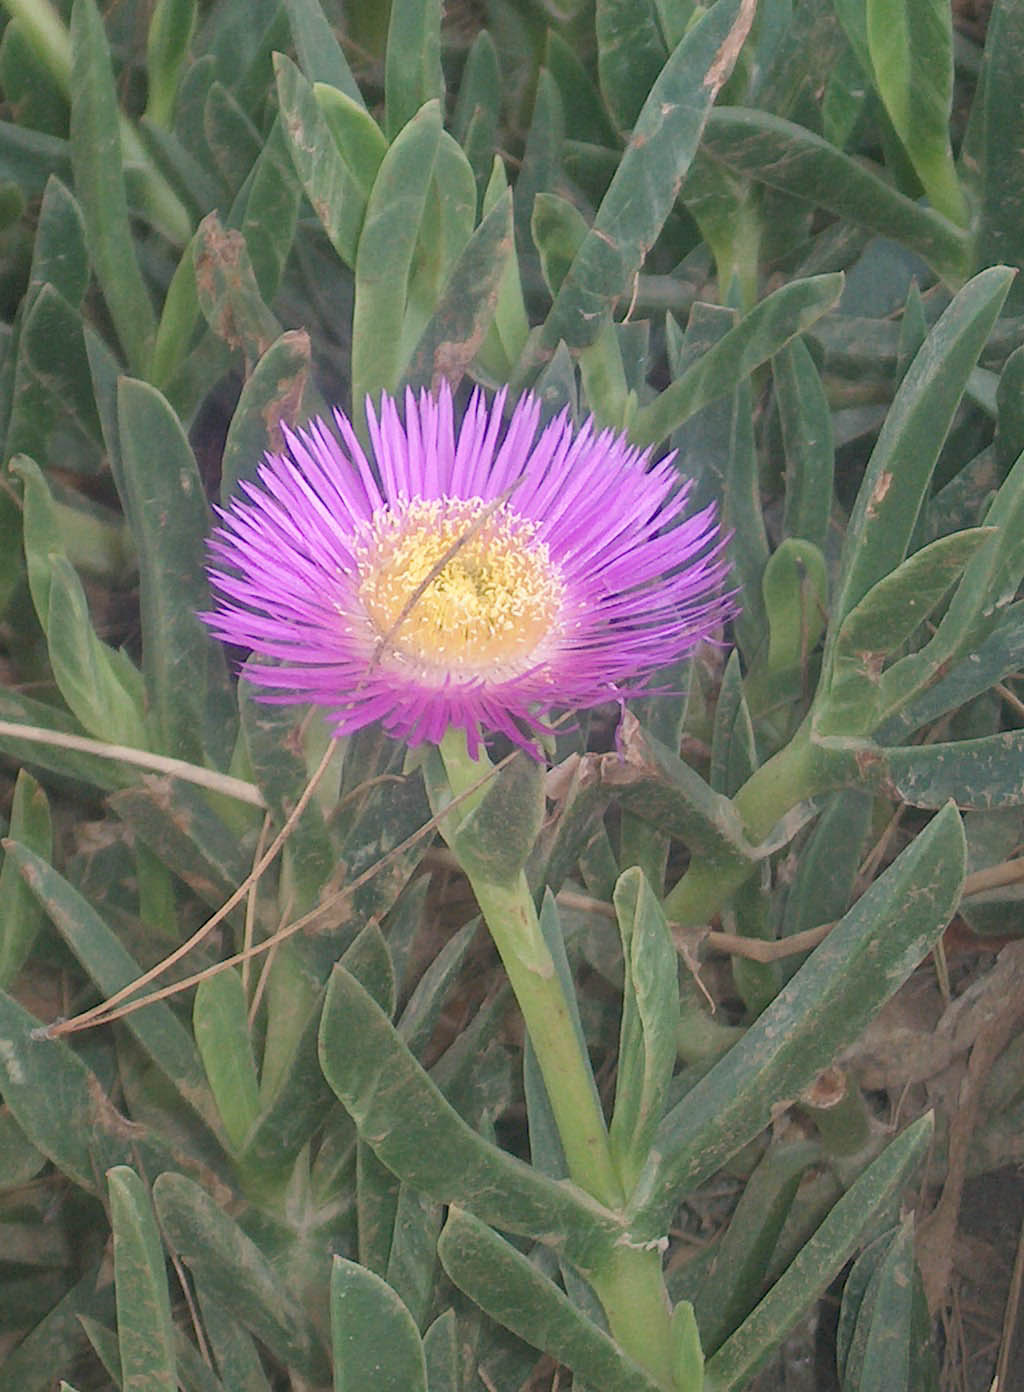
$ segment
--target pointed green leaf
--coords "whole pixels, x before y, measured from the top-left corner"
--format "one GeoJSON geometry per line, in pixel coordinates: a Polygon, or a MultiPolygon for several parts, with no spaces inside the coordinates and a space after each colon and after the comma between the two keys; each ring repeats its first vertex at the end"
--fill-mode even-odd
{"type": "MultiPolygon", "coordinates": [[[[27,848],[11,842],[8,851],[30,889],[105,998],[140,977],[140,967],[88,902],[53,868],[27,848]]],[[[189,1034],[166,1002],[158,1002],[126,1017],[125,1024],[138,1043],[200,1115],[213,1116],[198,1053],[189,1034]]]]}
{"type": "Polygon", "coordinates": [[[818,696],[816,726],[822,733],[865,734],[873,730],[884,715],[892,712],[895,696],[886,694],[886,674],[881,671],[886,658],[915,632],[981,549],[994,536],[993,528],[985,527],[954,532],[920,549],[873,586],[844,619],[836,638],[827,688],[818,696]]]}
{"type": "MultiPolygon", "coordinates": [[[[0,987],[5,987],[17,974],[27,958],[44,919],[43,910],[19,875],[16,860],[5,856],[0,875],[0,987]]],[[[44,790],[25,769],[18,772],[12,803],[8,835],[11,841],[21,843],[45,861],[51,858],[53,840],[49,804],[44,790]]]]}
{"type": "Polygon", "coordinates": [[[402,370],[402,337],[413,258],[442,133],[438,105],[432,102],[423,107],[396,137],[383,161],[368,202],[355,262],[356,277],[352,359],[352,407],[360,421],[365,396],[396,389],[402,370]]]}
{"type": "Polygon", "coordinates": [[[441,65],[442,0],[391,0],[390,14],[385,61],[385,90],[388,136],[393,141],[426,103],[440,99],[446,90],[441,65]]]}
{"type": "Polygon", "coordinates": [[[328,119],[310,84],[297,67],[284,55],[276,54],[275,61],[278,96],[291,157],[299,180],[333,247],[347,265],[353,267],[369,194],[369,186],[351,166],[339,146],[328,119]]]}
{"type": "Polygon", "coordinates": [[[772,670],[779,671],[796,668],[806,661],[824,630],[827,601],[827,579],[825,558],[818,546],[809,541],[789,536],[776,549],[766,563],[762,576],[762,592],[766,619],[769,631],[767,659],[772,670]]]}
{"type": "Polygon", "coordinates": [[[955,173],[949,137],[949,124],[953,94],[952,15],[948,0],[917,0],[908,6],[900,0],[866,0],[868,46],[876,84],[888,114],[933,207],[961,226],[967,222],[967,207],[955,173]]]}
{"type": "Polygon", "coordinates": [[[264,1370],[254,1339],[202,1285],[198,1285],[196,1293],[205,1330],[225,1392],[271,1392],[271,1385],[264,1370]]]}
{"type": "Polygon", "coordinates": [[[620,1231],[613,1216],[576,1189],[545,1179],[523,1163],[487,1143],[458,1116],[406,1048],[386,1016],[349,973],[339,966],[332,975],[321,1026],[320,1057],[325,1076],[382,1162],[412,1186],[442,1202],[463,1202],[508,1230],[540,1237],[585,1268],[606,1251],[620,1231]]]}
{"type": "Polygon", "coordinates": [[[442,1206],[419,1193],[408,1185],[404,1184],[400,1187],[386,1272],[387,1284],[400,1298],[417,1326],[423,1327],[430,1312],[437,1275],[437,1242],[443,1219],[442,1206]]]}
{"type": "Polygon", "coordinates": [[[864,162],[847,155],[805,127],[767,112],[722,106],[710,114],[702,146],[707,155],[752,178],[815,206],[823,207],[847,221],[906,245],[955,285],[969,272],[970,246],[966,233],[936,212],[897,192],[885,178],[864,162]]]}
{"type": "Polygon", "coordinates": [[[72,565],[61,555],[52,555],[47,637],[50,660],[57,686],[71,710],[90,734],[115,744],[146,748],[149,744],[144,718],[144,695],[141,675],[126,654],[103,643],[94,632],[84,589],[72,565]]]}
{"type": "Polygon", "coordinates": [[[155,317],[149,294],[140,272],[131,233],[124,185],[118,108],[110,55],[101,17],[94,0],[75,0],[71,16],[71,117],[70,140],[76,192],[81,204],[90,258],[132,372],[146,374],[155,331],[155,317]]]}
{"type": "Polygon", "coordinates": [[[93,471],[99,423],[89,384],[90,377],[83,336],[83,321],[78,309],[68,302],[54,285],[45,283],[26,297],[23,319],[16,343],[12,400],[5,450],[11,453],[23,452],[45,460],[59,452],[72,468],[93,471]]]}
{"type": "Polygon", "coordinates": [[[548,358],[563,340],[574,349],[593,341],[617,300],[630,295],[632,282],[670,211],[718,90],[728,77],[753,19],[753,6],[737,0],[721,0],[692,27],[666,63],[650,91],[637,118],[631,140],[597,212],[594,223],[561,288],[544,325],[539,347],[548,358]]]}
{"type": "Polygon", "coordinates": [[[80,307],[89,283],[90,270],[84,220],[80,206],[69,190],[54,174],[48,179],[39,211],[33,250],[30,285],[50,284],[74,307],[80,307]]]}
{"type": "Polygon", "coordinates": [[[844,1290],[843,1324],[848,1315],[853,1317],[852,1337],[847,1348],[841,1348],[843,1387],[868,1392],[908,1392],[925,1384],[911,1372],[918,1359],[919,1353],[914,1307],[922,1294],[914,1256],[914,1215],[908,1214],[894,1231],[886,1235],[860,1260],[870,1262],[862,1288],[856,1266],[844,1290]],[[847,1310],[847,1301],[856,1292],[861,1297],[852,1310],[847,1310]]]}
{"type": "Polygon", "coordinates": [[[971,372],[990,333],[1008,291],[1013,274],[1004,267],[994,267],[980,273],[959,292],[931,332],[903,380],[872,454],[854,505],[844,543],[839,580],[833,600],[830,639],[833,643],[843,620],[874,583],[894,569],[905,556],[940,451],[971,372]]]}
{"type": "Polygon", "coordinates": [[[630,431],[631,440],[639,444],[657,444],[708,403],[724,396],[834,306],[842,292],[843,276],[831,274],[793,281],[770,294],[652,402],[638,411],[630,431]]]}
{"type": "Polygon", "coordinates": [[[640,868],[625,871],[616,885],[614,900],[622,942],[625,978],[615,1105],[608,1133],[613,1156],[627,1192],[647,1159],[653,1135],[663,1115],[666,1093],[675,1061],[679,1004],[676,951],[661,908],[640,868]]]}
{"type": "Polygon", "coordinates": [[[772,359],[772,375],[786,458],[786,491],[784,525],[786,537],[804,539],[823,549],[827,536],[832,504],[832,485],[834,462],[831,412],[818,371],[804,340],[795,337],[772,359]]]}
{"type": "Polygon", "coordinates": [[[898,1201],[899,1195],[927,1151],[935,1127],[930,1113],[913,1123],[864,1171],[840,1199],[779,1280],[746,1321],[706,1365],[705,1392],[741,1392],[750,1385],[750,1379],[777,1348],[780,1339],[811,1307],[853,1254],[865,1234],[898,1201]]]}
{"type": "Polygon", "coordinates": [[[361,1392],[372,1387],[376,1392],[426,1392],[427,1384],[423,1349],[415,1323],[396,1292],[382,1279],[359,1265],[336,1256],[332,1265],[330,1292],[331,1322],[334,1368],[333,1392],[361,1392]]]}
{"type": "Polygon", "coordinates": [[[210,1293],[281,1360],[315,1383],[324,1383],[329,1377],[328,1361],[312,1323],[300,1300],[289,1290],[262,1251],[214,1201],[204,1188],[180,1174],[163,1172],[153,1184],[153,1201],[168,1243],[210,1293]]]}
{"type": "Polygon", "coordinates": [[[479,197],[483,195],[490,177],[498,139],[502,85],[497,50],[489,32],[485,28],[477,34],[467,54],[451,124],[451,132],[462,147],[474,171],[479,197]]]}
{"type": "Polygon", "coordinates": [[[200,223],[193,246],[194,263],[199,306],[213,333],[233,351],[242,350],[249,371],[281,334],[278,321],[262,299],[254,274],[245,239],[240,231],[223,227],[216,212],[212,212],[200,223]]]}
{"type": "Polygon", "coordinates": [[[227,767],[234,746],[235,708],[222,649],[211,639],[198,615],[211,605],[205,573],[205,542],[210,514],[196,463],[181,424],[162,395],[143,382],[122,378],[116,391],[121,460],[115,479],[139,552],[144,671],[150,708],[165,753],[203,764],[208,750],[215,767],[227,767]]]}
{"type": "Polygon", "coordinates": [[[764,1293],[765,1275],[800,1182],[806,1170],[821,1161],[821,1147],[815,1142],[799,1142],[771,1146],[747,1180],[722,1240],[718,1245],[711,1269],[694,1302],[704,1350],[710,1356],[736,1330],[764,1293]]]}
{"type": "MultiPolygon", "coordinates": [[[[1017,4],[1003,2],[992,7],[987,25],[985,50],[963,146],[962,175],[971,195],[978,222],[974,255],[979,266],[1001,263],[1024,266],[1024,236],[1020,215],[1024,191],[1024,170],[1017,153],[1024,145],[1024,109],[1020,101],[1019,73],[1024,49],[1024,12],[1017,4]]],[[[1016,313],[1024,302],[1024,287],[1018,282],[1010,292],[1009,302],[1016,313]]]]}
{"type": "Polygon", "coordinates": [[[423,1347],[429,1392],[461,1392],[459,1334],[454,1310],[448,1309],[436,1318],[426,1331],[423,1338],[423,1347]]]}
{"type": "Polygon", "coordinates": [[[225,507],[242,479],[253,480],[266,452],[280,452],[284,445],[282,426],[293,428],[304,423],[309,415],[312,394],[310,339],[305,329],[283,333],[262,356],[245,382],[229,426],[221,464],[220,500],[225,507]]]}
{"type": "Polygon", "coordinates": [[[509,191],[485,216],[472,235],[452,269],[442,295],[417,345],[405,375],[406,382],[412,386],[426,386],[435,392],[443,380],[455,389],[479,350],[493,321],[506,272],[513,259],[512,197],[509,191]]]}
{"type": "Polygon", "coordinates": [[[238,971],[227,969],[205,979],[198,985],[193,1006],[193,1026],[196,1044],[229,1142],[235,1150],[240,1149],[259,1113],[259,1090],[248,1018],[248,1004],[238,971]]]}
{"type": "Polygon", "coordinates": [[[617,125],[627,131],[632,127],[648,94],[665,64],[667,55],[653,0],[596,0],[595,29],[598,47],[598,71],[602,95],[617,125]]]}
{"type": "Polygon", "coordinates": [[[342,92],[355,103],[362,105],[363,99],[335,32],[318,0],[284,0],[301,67],[310,82],[328,84],[342,92]]]}
{"type": "Polygon", "coordinates": [[[197,7],[196,0],[159,0],[152,13],[147,36],[146,68],[147,72],[147,118],[157,125],[171,127],[176,97],[182,72],[187,63],[189,46],[195,26],[197,7]]]}
{"type": "Polygon", "coordinates": [[[229,804],[232,820],[228,821],[212,808],[209,796],[194,785],[169,777],[148,774],[140,784],[115,792],[108,806],[132,829],[134,834],[203,901],[216,909],[236,890],[252,868],[252,853],[258,822],[248,808],[239,816],[237,804],[229,804]],[[252,839],[248,841],[244,833],[252,833],[252,839]]]}
{"type": "Polygon", "coordinates": [[[117,1297],[118,1341],[124,1386],[138,1392],[177,1392],[174,1334],[164,1255],[149,1195],[137,1174],[127,1165],[110,1169],[107,1176],[113,1234],[114,1274],[117,1297]]]}
{"type": "Polygon", "coordinates": [[[665,1118],[656,1137],[656,1148],[632,1199],[635,1216],[631,1229],[638,1238],[661,1235],[683,1193],[700,1183],[769,1122],[772,1098],[795,1096],[855,1037],[917,965],[943,930],[958,903],[965,870],[965,841],[956,808],[948,804],[860,899],[736,1045],[665,1118]]]}
{"type": "Polygon", "coordinates": [[[89,1193],[101,1192],[103,1173],[113,1165],[127,1163],[132,1155],[124,1120],[114,1109],[96,1076],[64,1042],[43,1037],[43,1025],[5,993],[0,991],[0,1093],[27,1137],[63,1174],[89,1193]]]}
{"type": "Polygon", "coordinates": [[[967,658],[974,664],[981,639],[994,629],[999,615],[1014,600],[1024,574],[1024,455],[1007,476],[984,516],[985,525],[998,529],[968,562],[961,580],[931,640],[918,652],[906,655],[883,675],[880,694],[885,718],[896,713],[902,705],[924,693],[929,685],[957,659],[967,658]]]}
{"type": "Polygon", "coordinates": [[[333,135],[339,153],[357,182],[364,207],[388,147],[387,139],[377,123],[361,103],[345,92],[317,81],[313,86],[314,97],[333,135]]]}

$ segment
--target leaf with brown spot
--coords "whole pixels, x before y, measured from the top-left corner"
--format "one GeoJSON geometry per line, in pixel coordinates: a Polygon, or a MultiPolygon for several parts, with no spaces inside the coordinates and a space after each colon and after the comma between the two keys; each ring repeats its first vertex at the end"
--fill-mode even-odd
{"type": "Polygon", "coordinates": [[[245,357],[247,374],[280,334],[280,326],[261,298],[243,235],[237,230],[224,228],[214,211],[208,215],[199,226],[194,245],[194,260],[197,292],[201,310],[214,334],[234,349],[241,350],[245,357]]]}

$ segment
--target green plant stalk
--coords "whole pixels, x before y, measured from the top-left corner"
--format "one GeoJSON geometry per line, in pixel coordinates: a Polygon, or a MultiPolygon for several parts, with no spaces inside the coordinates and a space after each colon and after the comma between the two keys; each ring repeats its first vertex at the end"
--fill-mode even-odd
{"type": "MultiPolygon", "coordinates": [[[[610,1150],[606,1122],[554,960],[545,941],[524,872],[509,882],[494,882],[467,868],[466,872],[518,1002],[545,1084],[572,1181],[608,1208],[621,1210],[626,1200],[610,1150]]],[[[694,1392],[698,1389],[677,1389],[674,1379],[670,1307],[662,1275],[660,1251],[625,1245],[615,1248],[600,1271],[590,1274],[591,1283],[604,1309],[611,1331],[622,1348],[671,1392],[694,1392]]],[[[440,747],[451,791],[456,797],[478,784],[485,765],[470,758],[462,732],[449,731],[440,747]]],[[[468,796],[461,809],[474,800],[468,796]]]]}
{"type": "Polygon", "coordinates": [[[873,1141],[873,1133],[867,1104],[856,1083],[847,1079],[847,1090],[837,1103],[827,1107],[815,1106],[809,1103],[804,1104],[809,1115],[816,1124],[825,1150],[832,1156],[840,1159],[859,1155],[866,1151],[873,1141]]]}
{"type": "MultiPolygon", "coordinates": [[[[121,112],[119,122],[123,162],[125,166],[139,170],[145,207],[154,224],[176,245],[186,245],[192,234],[192,221],[180,199],[153,164],[133,125],[121,112]]],[[[70,100],[72,59],[70,35],[50,0],[0,0],[4,8],[21,26],[26,38],[49,71],[61,92],[70,100]]]]}
{"type": "Polygon", "coordinates": [[[967,228],[969,221],[969,210],[950,150],[947,148],[918,154],[914,162],[915,170],[923,185],[933,208],[945,216],[959,228],[967,228]]]}
{"type": "MultiPolygon", "coordinates": [[[[736,794],[734,804],[741,817],[749,839],[756,844],[764,840],[784,814],[801,802],[846,781],[848,762],[842,759],[840,771],[836,761],[812,742],[810,721],[806,720],[788,743],[754,773],[736,794]]],[[[713,865],[696,859],[666,897],[663,907],[668,920],[683,926],[697,926],[710,920],[752,873],[757,862],[738,856],[729,863],[718,858],[713,865]]]]}

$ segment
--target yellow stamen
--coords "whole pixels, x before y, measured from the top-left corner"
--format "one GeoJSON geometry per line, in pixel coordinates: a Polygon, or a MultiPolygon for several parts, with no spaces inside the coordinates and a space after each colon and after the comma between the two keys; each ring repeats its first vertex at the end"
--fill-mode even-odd
{"type": "Polygon", "coordinates": [[[564,584],[545,544],[535,540],[536,526],[502,504],[498,509],[480,498],[403,501],[377,511],[358,539],[359,595],[378,638],[388,638],[379,660],[383,666],[415,664],[426,678],[505,680],[543,660],[545,641],[555,625],[564,599],[564,584]],[[409,609],[411,596],[457,542],[470,534],[409,609]]]}

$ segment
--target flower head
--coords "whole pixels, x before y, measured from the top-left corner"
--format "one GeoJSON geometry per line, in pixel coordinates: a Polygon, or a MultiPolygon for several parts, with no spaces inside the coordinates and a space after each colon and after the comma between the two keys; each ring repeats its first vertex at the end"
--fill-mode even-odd
{"type": "Polygon", "coordinates": [[[372,465],[342,412],[333,413],[340,441],[320,419],[286,436],[287,452],[269,455],[220,517],[210,545],[216,608],[204,618],[218,637],[277,661],[246,669],[267,700],[314,702],[326,708],[336,733],[343,735],[379,719],[389,733],[413,743],[440,740],[450,725],[464,729],[475,754],[480,729],[500,731],[525,748],[551,708],[585,708],[626,695],[654,670],[681,657],[735,610],[723,587],[728,571],[713,506],[685,519],[688,488],[668,456],[651,468],[648,455],[589,421],[576,431],[564,413],[538,432],[540,402],[524,395],[503,428],[504,391],[490,402],[476,390],[458,428],[448,387],[437,396],[406,392],[404,424],[393,399],[383,396],[379,416],[367,402],[372,465]]]}

